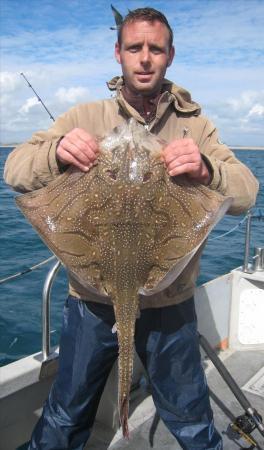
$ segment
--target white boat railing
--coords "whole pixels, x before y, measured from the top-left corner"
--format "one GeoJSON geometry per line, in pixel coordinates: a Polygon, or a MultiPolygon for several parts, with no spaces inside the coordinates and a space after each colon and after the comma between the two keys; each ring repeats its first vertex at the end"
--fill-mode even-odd
{"type": "Polygon", "coordinates": [[[245,244],[244,257],[243,272],[249,273],[249,264],[250,248],[251,232],[252,212],[250,209],[247,213],[246,225],[245,244]]]}
{"type": "Polygon", "coordinates": [[[42,348],[43,360],[46,361],[49,357],[51,352],[50,351],[50,303],[51,291],[53,283],[58,272],[61,266],[61,262],[57,260],[57,261],[51,268],[48,273],[43,287],[42,300],[42,348]]]}

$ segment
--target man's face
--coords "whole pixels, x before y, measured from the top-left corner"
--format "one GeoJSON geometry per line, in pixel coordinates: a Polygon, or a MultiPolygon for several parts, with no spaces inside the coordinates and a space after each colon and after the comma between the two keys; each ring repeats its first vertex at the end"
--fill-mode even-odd
{"type": "Polygon", "coordinates": [[[122,31],[122,40],[121,47],[117,42],[115,48],[115,55],[117,60],[121,65],[126,86],[133,92],[147,96],[160,91],[167,67],[171,64],[174,56],[174,48],[169,48],[169,32],[166,26],[162,23],[158,21],[151,22],[143,21],[136,21],[125,25],[122,31]]]}

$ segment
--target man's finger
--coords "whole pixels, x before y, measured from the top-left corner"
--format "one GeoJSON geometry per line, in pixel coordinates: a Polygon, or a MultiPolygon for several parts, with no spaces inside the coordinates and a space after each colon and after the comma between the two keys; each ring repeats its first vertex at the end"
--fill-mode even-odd
{"type": "Polygon", "coordinates": [[[78,168],[82,171],[86,172],[92,167],[92,163],[88,161],[87,163],[83,163],[79,160],[71,153],[66,150],[63,149],[60,154],[61,160],[68,164],[71,164],[78,168]]]}
{"type": "Polygon", "coordinates": [[[170,170],[174,169],[176,167],[190,163],[191,164],[193,164],[197,166],[197,169],[201,164],[201,159],[199,155],[195,154],[185,154],[183,155],[173,159],[168,163],[167,161],[167,169],[170,170]]]}
{"type": "Polygon", "coordinates": [[[198,170],[197,165],[196,165],[192,163],[187,163],[179,166],[177,166],[170,170],[168,172],[170,176],[175,176],[183,174],[191,174],[197,171],[198,170]]]}
{"type": "Polygon", "coordinates": [[[71,139],[75,139],[76,137],[80,139],[80,141],[87,145],[95,152],[98,152],[99,150],[98,144],[97,141],[84,130],[79,128],[74,130],[76,132],[72,134],[71,139]]]}
{"type": "Polygon", "coordinates": [[[79,140],[70,140],[69,138],[65,138],[65,140],[61,141],[61,145],[63,148],[71,153],[78,159],[83,163],[89,162],[95,160],[97,156],[95,152],[86,144],[83,141],[79,140]]]}
{"type": "Polygon", "coordinates": [[[90,162],[90,160],[89,156],[76,145],[68,140],[66,140],[61,142],[60,147],[57,151],[57,154],[59,158],[61,157],[65,160],[67,157],[69,160],[69,155],[71,155],[70,159],[72,160],[72,157],[80,162],[81,164],[86,165],[90,162]]]}
{"type": "Polygon", "coordinates": [[[176,158],[181,156],[184,155],[190,155],[195,152],[193,147],[185,146],[180,146],[177,144],[174,145],[170,145],[163,150],[163,157],[164,161],[168,164],[169,163],[176,158]]]}

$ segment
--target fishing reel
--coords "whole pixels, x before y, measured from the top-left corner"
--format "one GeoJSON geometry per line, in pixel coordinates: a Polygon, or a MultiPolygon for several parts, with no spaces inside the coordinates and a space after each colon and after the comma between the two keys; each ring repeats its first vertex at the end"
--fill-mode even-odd
{"type": "Polygon", "coordinates": [[[229,433],[232,432],[238,436],[243,438],[246,442],[250,444],[250,447],[241,447],[241,450],[252,450],[257,449],[261,450],[261,448],[255,440],[250,434],[257,428],[256,422],[262,423],[262,418],[260,414],[254,409],[254,418],[250,414],[246,413],[237,417],[229,426],[229,433]]]}

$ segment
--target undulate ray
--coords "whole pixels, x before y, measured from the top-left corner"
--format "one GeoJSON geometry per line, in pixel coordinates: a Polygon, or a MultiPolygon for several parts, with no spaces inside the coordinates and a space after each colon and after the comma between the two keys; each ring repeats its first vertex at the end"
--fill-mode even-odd
{"type": "Polygon", "coordinates": [[[231,204],[231,200],[208,188],[191,182],[184,176],[172,178],[168,175],[164,166],[159,157],[164,143],[150,133],[141,125],[132,120],[114,130],[101,141],[98,164],[86,174],[72,167],[45,188],[16,198],[17,204],[47,245],[75,278],[92,292],[96,291],[105,296],[111,296],[114,308],[119,348],[119,411],[124,436],[128,436],[128,406],[133,364],[134,333],[136,317],[140,308],[139,301],[139,294],[150,295],[166,288],[176,279],[205,240],[211,230],[224,214],[231,204]]]}

